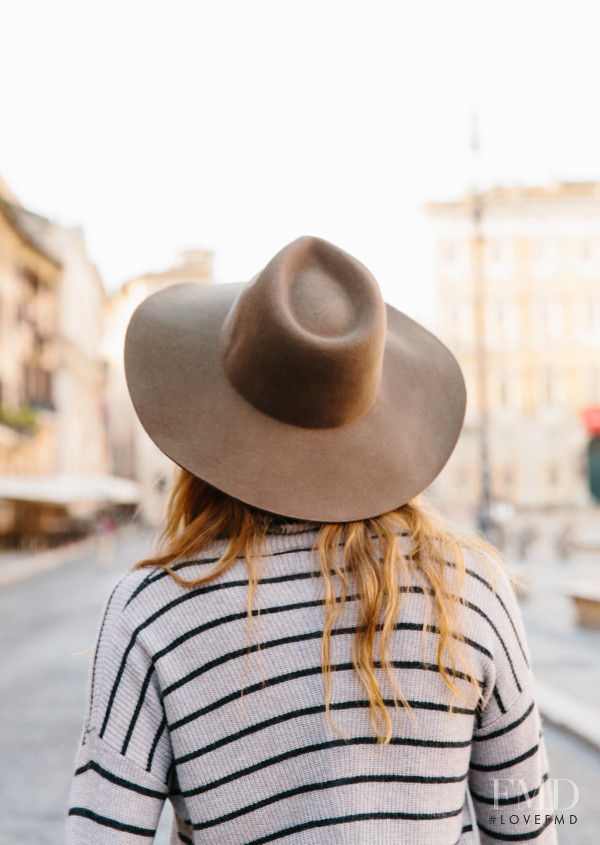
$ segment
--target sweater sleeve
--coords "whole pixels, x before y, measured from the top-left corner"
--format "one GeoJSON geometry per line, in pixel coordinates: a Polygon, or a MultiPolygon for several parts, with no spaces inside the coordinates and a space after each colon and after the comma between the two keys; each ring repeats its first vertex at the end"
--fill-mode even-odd
{"type": "Polygon", "coordinates": [[[505,575],[501,573],[486,608],[490,636],[489,643],[494,656],[492,668],[485,692],[484,701],[473,736],[469,781],[482,845],[500,842],[534,842],[538,845],[553,845],[557,842],[547,760],[540,719],[534,697],[533,682],[522,620],[513,589],[505,575]]]}
{"type": "Polygon", "coordinates": [[[98,637],[91,676],[87,717],[76,761],[76,769],[72,785],[67,826],[67,845],[79,845],[83,842],[98,845],[121,843],[131,845],[152,841],[168,789],[171,752],[160,694],[152,661],[140,643],[140,628],[132,625],[126,614],[127,600],[132,591],[130,576],[126,576],[117,586],[108,601],[98,637]]]}

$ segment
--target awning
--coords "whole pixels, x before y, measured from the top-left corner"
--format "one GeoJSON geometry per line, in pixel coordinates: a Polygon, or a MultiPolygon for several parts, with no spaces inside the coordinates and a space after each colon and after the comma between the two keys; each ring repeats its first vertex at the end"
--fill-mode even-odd
{"type": "Polygon", "coordinates": [[[0,476],[0,499],[60,505],[66,506],[79,503],[101,503],[137,505],[141,498],[141,488],[139,484],[128,479],[106,475],[58,474],[43,476],[0,476]]]}

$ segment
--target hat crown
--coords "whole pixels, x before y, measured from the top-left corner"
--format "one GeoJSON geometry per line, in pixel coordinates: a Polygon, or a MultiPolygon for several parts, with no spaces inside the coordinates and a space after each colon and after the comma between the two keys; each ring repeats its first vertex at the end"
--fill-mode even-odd
{"type": "Polygon", "coordinates": [[[386,333],[386,309],[375,279],[361,263],[342,250],[318,238],[302,237],[282,249],[241,293],[233,304],[221,331],[221,358],[228,381],[251,405],[274,419],[303,428],[337,428],[357,420],[372,407],[379,389],[386,333]]]}

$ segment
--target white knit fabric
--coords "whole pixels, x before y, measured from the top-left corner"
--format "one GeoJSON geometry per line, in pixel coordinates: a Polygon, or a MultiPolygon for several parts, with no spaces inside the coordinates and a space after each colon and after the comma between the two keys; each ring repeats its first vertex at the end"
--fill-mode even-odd
{"type": "MultiPolygon", "coordinates": [[[[520,617],[511,586],[501,573],[493,590],[487,565],[471,554],[463,589],[466,647],[477,677],[484,684],[484,702],[479,714],[469,702],[452,697],[437,668],[438,635],[433,627],[423,633],[426,597],[421,591],[406,593],[390,653],[401,688],[413,709],[394,716],[394,737],[389,745],[376,744],[364,691],[350,664],[357,602],[350,597],[332,637],[332,717],[344,737],[326,723],[321,669],[321,635],[324,618],[322,581],[310,552],[315,536],[310,526],[296,525],[269,535],[263,549],[259,623],[255,616],[254,644],[259,636],[261,648],[248,654],[247,571],[242,559],[209,585],[193,589],[181,586],[159,569],[136,570],[123,578],[112,593],[101,625],[91,681],[89,710],[76,764],[67,828],[67,845],[151,842],[165,798],[171,799],[176,814],[172,843],[322,845],[473,845],[479,836],[482,843],[534,840],[541,845],[556,843],[547,768],[520,617]],[[469,796],[477,816],[471,818],[469,796]]],[[[189,579],[199,576],[224,548],[216,544],[197,561],[178,564],[179,573],[189,579]]],[[[389,701],[393,694],[382,677],[380,686],[389,701]]]]}

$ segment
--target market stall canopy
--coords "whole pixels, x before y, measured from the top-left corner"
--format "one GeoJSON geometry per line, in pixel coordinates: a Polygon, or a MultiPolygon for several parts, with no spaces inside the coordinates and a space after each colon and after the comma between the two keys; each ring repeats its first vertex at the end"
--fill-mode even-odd
{"type": "Polygon", "coordinates": [[[140,485],[128,479],[106,475],[60,474],[41,476],[0,476],[0,499],[15,501],[23,501],[67,506],[78,503],[104,503],[134,505],[139,503],[142,495],[140,485]]]}

